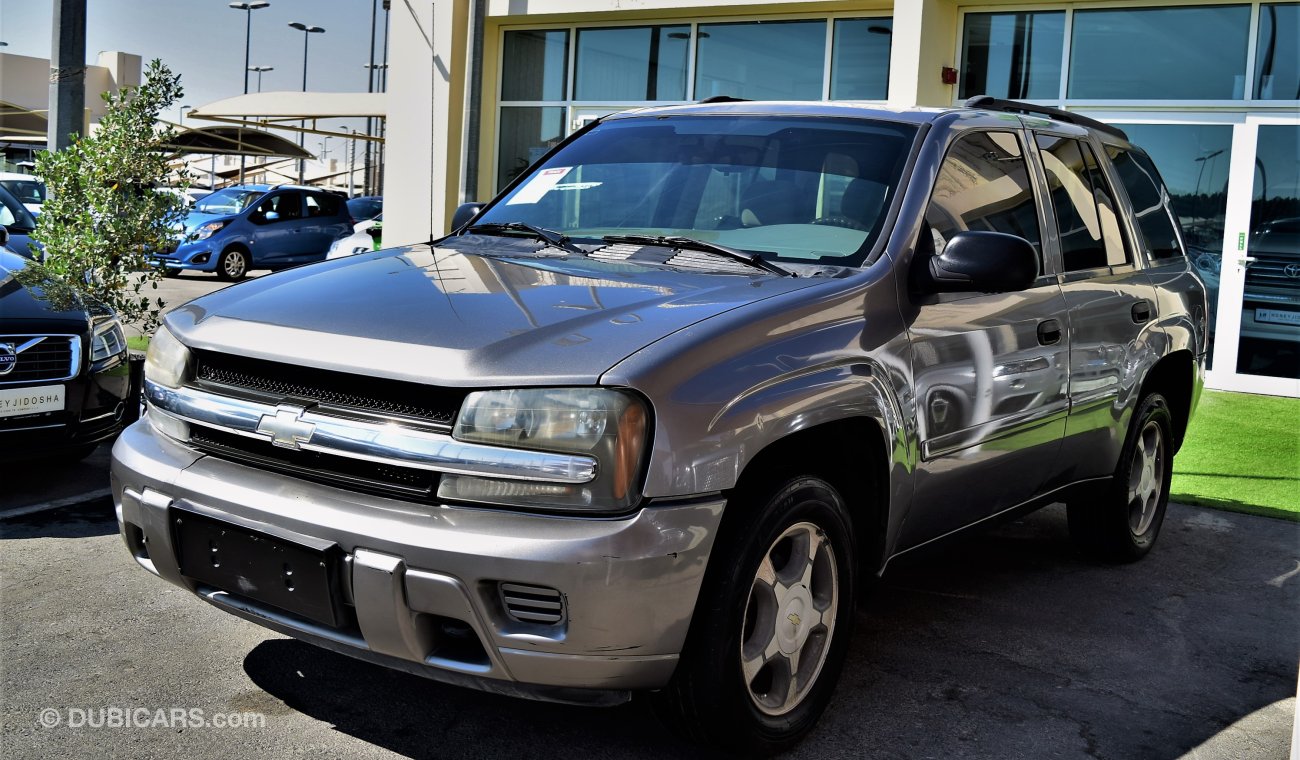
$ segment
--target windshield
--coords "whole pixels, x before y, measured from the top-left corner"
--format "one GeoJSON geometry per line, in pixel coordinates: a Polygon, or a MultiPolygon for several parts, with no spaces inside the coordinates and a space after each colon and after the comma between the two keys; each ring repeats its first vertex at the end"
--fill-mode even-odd
{"type": "Polygon", "coordinates": [[[564,233],[578,242],[598,242],[604,235],[641,234],[689,237],[760,254],[766,259],[856,265],[861,263],[879,235],[916,131],[911,125],[860,119],[736,116],[651,117],[609,120],[563,148],[490,208],[478,223],[525,223],[564,233]]]}
{"type": "Polygon", "coordinates": [[[243,188],[227,188],[206,196],[195,205],[195,210],[202,213],[220,215],[239,213],[255,200],[263,195],[265,191],[243,188]]]}
{"type": "Polygon", "coordinates": [[[350,215],[359,222],[371,219],[381,212],[382,208],[382,202],[378,200],[369,198],[354,198],[346,202],[350,215]]]}
{"type": "Polygon", "coordinates": [[[25,234],[32,232],[37,224],[32,215],[14,195],[0,186],[0,226],[4,226],[14,233],[25,234]]]}
{"type": "Polygon", "coordinates": [[[35,180],[20,180],[9,179],[0,181],[0,185],[19,199],[22,203],[39,205],[44,203],[46,198],[46,187],[42,182],[35,180]]]}

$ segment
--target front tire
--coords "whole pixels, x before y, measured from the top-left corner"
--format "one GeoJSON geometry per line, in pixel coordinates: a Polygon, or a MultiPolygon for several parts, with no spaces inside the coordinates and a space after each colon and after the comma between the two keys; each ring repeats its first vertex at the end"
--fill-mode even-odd
{"type": "Polygon", "coordinates": [[[1172,418],[1167,400],[1160,393],[1149,393],[1140,403],[1122,451],[1116,471],[1097,499],[1077,500],[1066,506],[1071,539],[1086,554],[1109,561],[1124,562],[1136,561],[1148,553],[1158,537],[1168,504],[1172,474],[1172,418]]]}
{"type": "MultiPolygon", "coordinates": [[[[669,686],[655,696],[656,708],[665,721],[693,740],[745,755],[768,755],[791,747],[812,729],[831,698],[851,637],[856,589],[856,551],[848,508],[838,491],[823,479],[803,476],[783,481],[750,520],[732,522],[738,532],[720,536],[682,658],[669,686]]],[[[729,509],[747,509],[743,495],[729,509]]]]}
{"type": "Polygon", "coordinates": [[[220,280],[227,281],[239,281],[246,276],[248,269],[248,256],[241,250],[233,248],[223,251],[218,260],[216,272],[220,280]]]}

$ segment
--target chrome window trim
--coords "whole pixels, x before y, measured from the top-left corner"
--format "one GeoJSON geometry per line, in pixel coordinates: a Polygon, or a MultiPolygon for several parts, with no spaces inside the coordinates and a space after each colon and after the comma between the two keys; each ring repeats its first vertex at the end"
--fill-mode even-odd
{"type": "Polygon", "coordinates": [[[18,347],[18,353],[50,338],[70,338],[70,363],[69,372],[66,376],[36,379],[14,380],[0,381],[0,386],[16,385],[40,383],[51,383],[64,382],[76,378],[79,374],[81,363],[81,336],[76,334],[0,334],[0,340],[7,341],[14,338],[16,343],[23,343],[22,347],[18,347]],[[32,339],[39,339],[33,342],[29,340],[21,342],[15,339],[21,338],[32,339]]]}
{"type": "MultiPolygon", "coordinates": [[[[461,442],[449,436],[394,424],[382,424],[333,416],[309,409],[298,414],[297,421],[313,427],[307,441],[297,442],[296,447],[305,450],[398,466],[471,476],[568,484],[588,483],[596,478],[597,460],[591,456],[531,451],[461,442]]],[[[272,435],[257,431],[264,417],[274,417],[288,407],[211,393],[191,387],[168,388],[146,379],[145,392],[149,403],[184,421],[271,443],[272,435]]]]}

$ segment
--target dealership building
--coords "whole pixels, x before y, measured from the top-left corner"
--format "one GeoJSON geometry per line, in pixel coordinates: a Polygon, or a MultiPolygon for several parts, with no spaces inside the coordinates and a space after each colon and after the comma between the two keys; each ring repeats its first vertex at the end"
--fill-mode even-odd
{"type": "Polygon", "coordinates": [[[719,95],[761,100],[852,101],[896,107],[957,105],[981,93],[1063,108],[1116,124],[1151,154],[1167,182],[1193,261],[1212,291],[1213,342],[1209,381],[1211,387],[1300,397],[1300,3],[1292,2],[960,2],[956,0],[902,0],[874,2],[750,2],[730,4],[697,0],[416,0],[392,4],[387,112],[386,241],[418,242],[445,232],[457,203],[489,198],[564,137],[603,114],[646,106],[687,103],[719,95]]]}

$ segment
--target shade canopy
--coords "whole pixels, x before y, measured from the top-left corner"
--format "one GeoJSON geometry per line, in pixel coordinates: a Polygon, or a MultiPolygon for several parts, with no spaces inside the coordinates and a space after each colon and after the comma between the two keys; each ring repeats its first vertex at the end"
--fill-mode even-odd
{"type": "Polygon", "coordinates": [[[293,142],[272,133],[247,127],[221,125],[180,131],[165,147],[177,155],[200,154],[215,154],[244,155],[252,157],[280,157],[310,159],[314,156],[293,142]]]}

